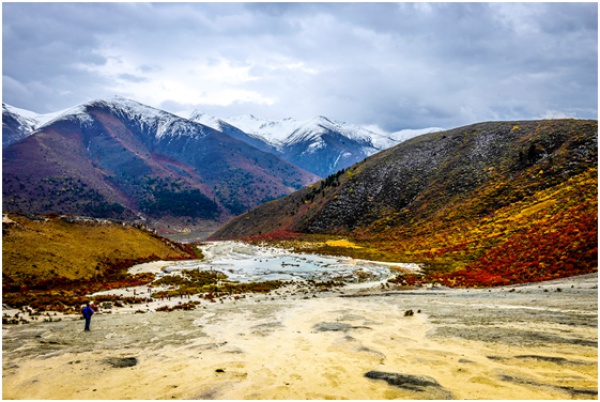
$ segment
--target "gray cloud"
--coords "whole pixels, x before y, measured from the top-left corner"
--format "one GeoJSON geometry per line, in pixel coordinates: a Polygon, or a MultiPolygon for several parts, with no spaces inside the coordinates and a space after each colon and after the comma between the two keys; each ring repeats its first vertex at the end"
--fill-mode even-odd
{"type": "Polygon", "coordinates": [[[39,112],[54,111],[98,98],[118,94],[176,112],[195,108],[221,116],[250,113],[267,118],[308,118],[318,114],[360,124],[376,124],[387,130],[433,126],[451,127],[485,120],[528,119],[555,116],[597,118],[598,55],[597,3],[3,3],[3,102],[39,112]]]}

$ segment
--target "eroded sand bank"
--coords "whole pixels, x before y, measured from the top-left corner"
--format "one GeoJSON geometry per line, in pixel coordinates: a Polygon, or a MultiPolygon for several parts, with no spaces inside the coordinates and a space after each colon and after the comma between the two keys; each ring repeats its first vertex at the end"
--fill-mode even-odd
{"type": "Polygon", "coordinates": [[[3,327],[3,399],[572,399],[597,399],[597,274],[584,277],[524,286],[482,290],[459,290],[381,291],[378,285],[370,289],[348,288],[331,293],[256,296],[216,303],[202,302],[198,309],[191,311],[98,314],[93,317],[91,333],[83,332],[83,321],[77,320],[3,327]],[[410,308],[415,315],[404,316],[410,308]]]}

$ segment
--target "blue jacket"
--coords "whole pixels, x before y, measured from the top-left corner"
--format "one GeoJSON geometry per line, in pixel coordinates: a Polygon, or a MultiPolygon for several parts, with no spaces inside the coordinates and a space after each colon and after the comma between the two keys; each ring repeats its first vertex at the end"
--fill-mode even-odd
{"type": "Polygon", "coordinates": [[[83,316],[87,319],[91,318],[91,317],[94,313],[93,309],[89,306],[87,306],[83,308],[82,311],[83,316]]]}

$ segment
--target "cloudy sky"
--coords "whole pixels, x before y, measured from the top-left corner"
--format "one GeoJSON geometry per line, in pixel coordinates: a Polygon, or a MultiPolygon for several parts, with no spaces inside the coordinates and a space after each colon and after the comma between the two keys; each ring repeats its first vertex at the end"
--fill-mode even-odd
{"type": "Polygon", "coordinates": [[[374,124],[388,131],[436,126],[449,128],[481,121],[560,117],[597,118],[598,98],[598,3],[584,3],[3,3],[2,102],[41,113],[52,112],[106,96],[121,95],[174,113],[196,109],[221,117],[251,113],[263,118],[309,118],[319,115],[356,124],[374,124]]]}

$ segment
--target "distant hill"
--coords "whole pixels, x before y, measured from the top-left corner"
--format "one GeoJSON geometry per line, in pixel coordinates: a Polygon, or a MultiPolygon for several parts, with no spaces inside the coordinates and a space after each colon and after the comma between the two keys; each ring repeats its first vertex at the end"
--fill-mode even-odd
{"type": "MultiPolygon", "coordinates": [[[[565,275],[597,269],[597,121],[569,120],[545,120],[483,123],[413,138],[291,195],[261,206],[233,220],[213,235],[213,240],[267,236],[273,238],[289,233],[343,235],[376,249],[382,257],[409,262],[423,262],[446,274],[466,269],[473,272],[491,265],[500,252],[512,260],[500,265],[519,276],[528,271],[521,265],[527,263],[538,278],[565,275]]],[[[498,285],[509,275],[502,271],[489,282],[498,285]]]]}
{"type": "Polygon", "coordinates": [[[69,214],[142,221],[166,233],[172,228],[194,227],[222,222],[262,203],[288,194],[319,178],[271,154],[263,152],[225,134],[198,123],[122,98],[90,102],[67,111],[36,130],[34,134],[7,146],[3,151],[3,211],[69,214]]]}

